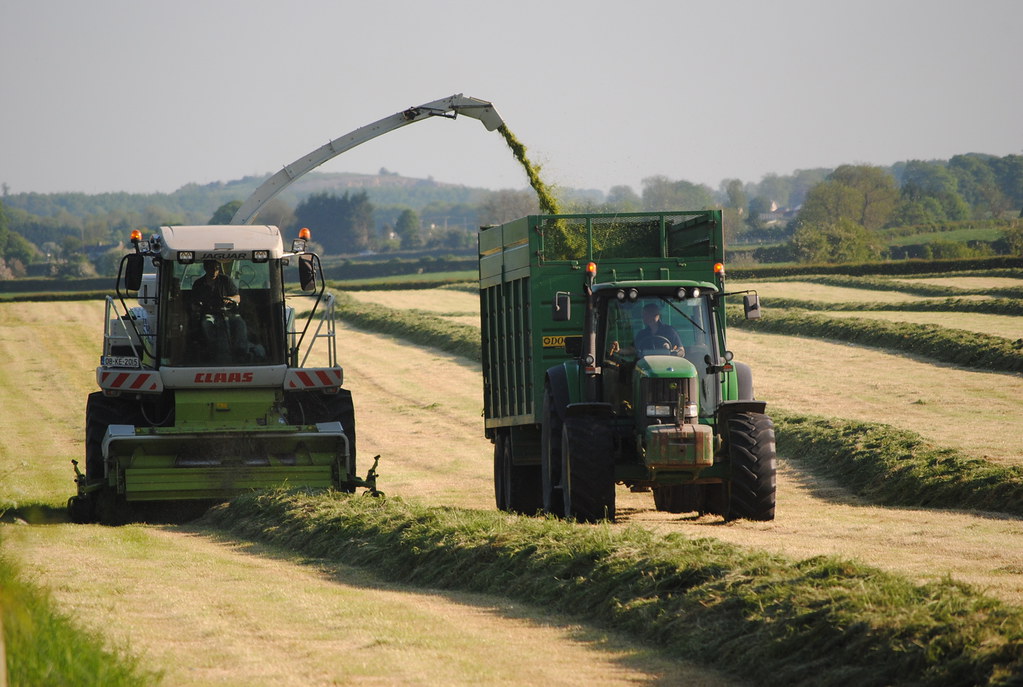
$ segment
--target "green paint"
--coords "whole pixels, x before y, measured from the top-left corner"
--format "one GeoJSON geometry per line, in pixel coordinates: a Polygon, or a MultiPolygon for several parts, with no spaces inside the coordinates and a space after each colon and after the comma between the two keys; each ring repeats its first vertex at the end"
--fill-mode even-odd
{"type": "Polygon", "coordinates": [[[554,196],[550,188],[540,178],[540,167],[530,162],[526,156],[526,148],[505,125],[501,125],[498,130],[502,135],[516,158],[522,165],[526,172],[531,186],[537,193],[541,212],[553,215],[561,214],[554,196]]]}

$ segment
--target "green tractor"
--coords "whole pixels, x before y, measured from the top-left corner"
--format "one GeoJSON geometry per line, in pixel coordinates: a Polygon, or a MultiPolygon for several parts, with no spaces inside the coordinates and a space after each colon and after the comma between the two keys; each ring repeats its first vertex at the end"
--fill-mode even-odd
{"type": "MultiPolygon", "coordinates": [[[[724,277],[721,220],[718,210],[668,213],[533,216],[481,230],[479,238],[485,433],[494,443],[495,500],[500,509],[527,513],[544,512],[585,521],[615,518],[616,484],[652,493],[656,510],[679,513],[717,514],[729,519],[773,520],[775,509],[776,460],[774,430],[765,402],[754,399],[751,368],[734,360],[726,344],[725,299],[724,277]]],[[[743,291],[746,317],[760,317],[758,295],[743,291]]]]}

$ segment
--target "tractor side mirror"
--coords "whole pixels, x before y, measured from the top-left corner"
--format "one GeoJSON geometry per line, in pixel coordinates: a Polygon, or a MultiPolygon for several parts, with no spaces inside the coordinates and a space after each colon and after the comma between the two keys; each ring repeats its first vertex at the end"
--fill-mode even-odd
{"type": "Polygon", "coordinates": [[[744,295],[744,310],[746,319],[761,319],[761,310],[759,302],[759,298],[757,294],[753,293],[744,295]]]}
{"type": "Polygon", "coordinates": [[[144,269],[144,256],[140,253],[133,253],[126,256],[126,262],[124,276],[124,282],[126,290],[131,291],[138,291],[141,286],[144,269]]]}
{"type": "Polygon", "coordinates": [[[302,290],[307,292],[315,290],[316,286],[316,281],[315,268],[313,264],[313,256],[309,254],[302,254],[298,256],[299,260],[298,264],[300,284],[302,290]]]}
{"type": "Polygon", "coordinates": [[[552,303],[552,317],[553,321],[558,322],[569,321],[571,313],[570,310],[570,293],[566,292],[557,292],[552,303]]]}

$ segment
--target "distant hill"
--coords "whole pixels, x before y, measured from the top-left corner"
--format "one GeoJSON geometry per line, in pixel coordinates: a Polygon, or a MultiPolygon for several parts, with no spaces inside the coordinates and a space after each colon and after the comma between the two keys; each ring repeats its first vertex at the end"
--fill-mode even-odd
{"type": "MultiPolygon", "coordinates": [[[[233,181],[204,184],[188,184],[170,193],[141,194],[125,193],[86,194],[82,193],[26,193],[8,194],[2,200],[6,208],[18,209],[42,218],[53,218],[69,215],[78,219],[115,213],[132,213],[149,214],[156,210],[172,215],[185,222],[205,222],[218,207],[233,200],[244,200],[271,175],[252,176],[233,181]]],[[[331,192],[339,195],[351,191],[365,191],[373,204],[379,207],[397,205],[419,210],[431,204],[478,204],[491,190],[400,176],[383,170],[376,175],[348,173],[309,173],[293,184],[280,195],[281,199],[293,206],[312,193],[331,192]]]]}

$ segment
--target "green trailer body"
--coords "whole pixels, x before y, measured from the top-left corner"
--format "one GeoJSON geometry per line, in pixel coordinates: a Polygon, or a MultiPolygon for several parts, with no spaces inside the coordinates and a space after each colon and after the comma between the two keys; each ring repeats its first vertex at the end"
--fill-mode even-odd
{"type": "MultiPolygon", "coordinates": [[[[499,508],[523,512],[543,511],[589,520],[614,516],[614,483],[653,492],[657,509],[714,513],[730,517],[774,518],[774,431],[762,402],[753,397],[750,368],[731,359],[725,333],[724,251],[720,211],[710,211],[530,216],[479,231],[479,265],[485,434],[494,442],[495,497],[499,508]],[[752,478],[737,480],[739,444],[749,444],[741,452],[753,455],[752,478]],[[664,332],[666,338],[643,339],[644,311],[657,311],[649,332],[664,332]]],[[[748,316],[759,316],[759,305],[754,293],[745,298],[748,316]]]]}

